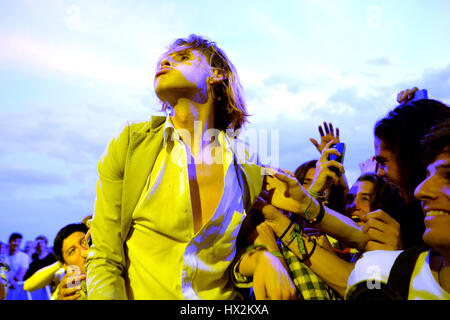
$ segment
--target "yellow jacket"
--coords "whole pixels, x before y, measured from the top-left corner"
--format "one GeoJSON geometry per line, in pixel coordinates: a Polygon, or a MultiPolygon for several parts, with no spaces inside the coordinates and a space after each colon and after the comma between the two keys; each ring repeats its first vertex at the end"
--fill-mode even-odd
{"type": "MultiPolygon", "coordinates": [[[[98,176],[95,205],[95,211],[91,226],[92,244],[86,261],[88,298],[96,300],[105,299],[127,299],[124,276],[126,261],[124,246],[131,225],[132,215],[157,157],[162,147],[164,138],[164,125],[165,117],[153,116],[151,121],[127,124],[118,136],[112,139],[98,163],[98,176]]],[[[260,166],[251,162],[248,152],[234,152],[237,163],[236,167],[244,199],[245,206],[247,213],[261,191],[263,178],[260,166]]]]}

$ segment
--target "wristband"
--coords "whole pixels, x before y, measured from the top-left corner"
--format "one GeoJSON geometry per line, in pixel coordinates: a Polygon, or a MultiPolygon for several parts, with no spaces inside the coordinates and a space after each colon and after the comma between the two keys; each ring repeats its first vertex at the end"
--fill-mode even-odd
{"type": "Polygon", "coordinates": [[[253,245],[252,245],[247,248],[245,253],[249,253],[249,251],[252,255],[254,253],[252,252],[250,251],[254,251],[263,250],[268,251],[267,247],[265,245],[259,244],[255,244],[253,245]]]}
{"type": "Polygon", "coordinates": [[[294,222],[291,220],[289,225],[283,233],[279,238],[281,241],[282,239],[286,234],[293,224],[294,222]]]}
{"type": "Polygon", "coordinates": [[[284,258],[282,254],[278,251],[271,251],[270,253],[276,257],[279,258],[284,258]]]}
{"type": "Polygon", "coordinates": [[[319,200],[319,206],[320,208],[319,213],[316,217],[309,221],[309,223],[313,225],[318,223],[322,221],[324,217],[325,213],[325,209],[322,203],[319,200]]]}
{"type": "Polygon", "coordinates": [[[305,258],[300,260],[301,263],[302,261],[302,263],[308,260],[312,255],[316,247],[317,243],[315,239],[312,239],[313,243],[314,241],[313,247],[309,253],[305,258]]]}
{"type": "Polygon", "coordinates": [[[315,198],[319,200],[319,199],[321,200],[325,200],[326,198],[325,193],[323,192],[316,192],[310,189],[307,190],[308,194],[309,194],[315,198]]]}
{"type": "Polygon", "coordinates": [[[310,197],[310,201],[307,207],[304,212],[306,218],[309,222],[311,220],[309,215],[308,210],[312,202],[313,198],[314,197],[310,197]]]}

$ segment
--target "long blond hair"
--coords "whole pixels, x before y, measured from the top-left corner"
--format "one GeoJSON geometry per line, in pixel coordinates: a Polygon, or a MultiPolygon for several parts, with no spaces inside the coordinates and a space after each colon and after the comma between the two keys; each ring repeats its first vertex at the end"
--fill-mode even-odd
{"type": "MultiPolygon", "coordinates": [[[[181,47],[184,49],[197,49],[201,51],[209,62],[211,68],[221,71],[224,77],[222,81],[218,84],[213,86],[213,96],[215,107],[215,127],[220,130],[239,130],[245,122],[248,115],[246,109],[246,104],[243,95],[243,90],[235,67],[227,57],[223,50],[218,47],[216,43],[201,36],[192,34],[187,38],[181,38],[177,39],[170,45],[168,50],[164,55],[168,54],[175,51],[181,47]]],[[[162,109],[166,110],[169,105],[162,101],[162,109]]]]}

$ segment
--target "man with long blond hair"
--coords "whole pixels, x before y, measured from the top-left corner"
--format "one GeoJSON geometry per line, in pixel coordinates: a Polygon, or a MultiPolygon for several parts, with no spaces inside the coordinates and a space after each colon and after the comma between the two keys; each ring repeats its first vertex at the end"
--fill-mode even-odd
{"type": "MultiPolygon", "coordinates": [[[[155,91],[166,113],[167,117],[152,117],[151,121],[128,124],[122,132],[110,142],[98,165],[99,173],[94,217],[91,226],[92,244],[87,260],[87,282],[89,299],[237,299],[239,295],[231,279],[232,262],[236,255],[236,238],[243,220],[261,191],[263,179],[260,166],[254,161],[257,157],[235,136],[246,120],[247,112],[237,72],[223,51],[214,42],[192,34],[186,39],[177,39],[159,61],[154,80],[155,91]]],[[[267,291],[261,298],[291,298],[295,291],[286,270],[275,256],[265,255],[258,260],[260,273],[267,291]]]]}

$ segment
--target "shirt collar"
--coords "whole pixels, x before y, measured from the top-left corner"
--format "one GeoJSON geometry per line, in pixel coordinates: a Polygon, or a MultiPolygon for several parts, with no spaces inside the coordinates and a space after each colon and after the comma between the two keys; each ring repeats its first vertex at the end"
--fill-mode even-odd
{"type": "MultiPolygon", "coordinates": [[[[229,140],[231,139],[225,132],[221,130],[217,138],[219,143],[222,148],[222,159],[224,166],[225,171],[229,164],[233,161],[234,153],[233,143],[229,140]]],[[[171,119],[169,115],[167,115],[164,125],[164,145],[168,144],[168,140],[181,142],[181,138],[179,134],[175,128],[171,119]]]]}

